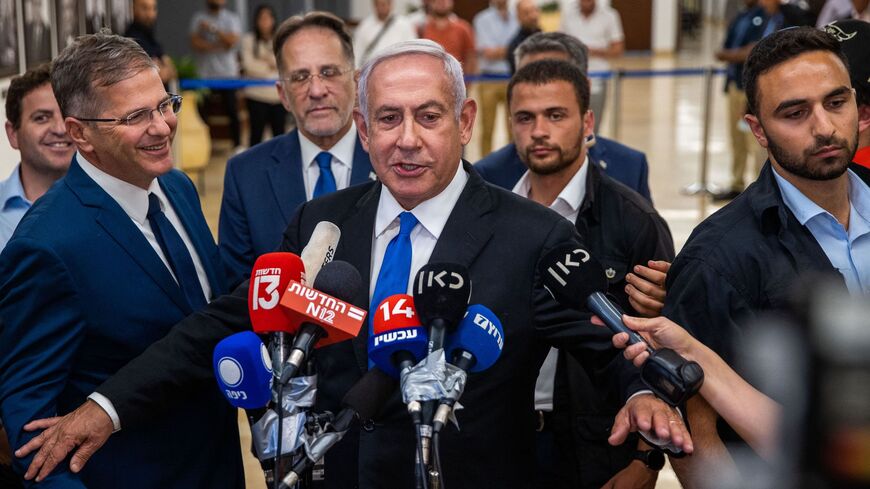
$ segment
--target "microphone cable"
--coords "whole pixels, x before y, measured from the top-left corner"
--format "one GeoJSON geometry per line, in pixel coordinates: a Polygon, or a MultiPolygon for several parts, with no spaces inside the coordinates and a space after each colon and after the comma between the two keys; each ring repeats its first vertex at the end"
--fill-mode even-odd
{"type": "Polygon", "coordinates": [[[434,431],[432,437],[432,444],[431,448],[434,470],[434,477],[437,481],[437,487],[440,489],[446,489],[444,481],[444,475],[441,464],[439,440],[440,436],[438,431],[434,431]]]}

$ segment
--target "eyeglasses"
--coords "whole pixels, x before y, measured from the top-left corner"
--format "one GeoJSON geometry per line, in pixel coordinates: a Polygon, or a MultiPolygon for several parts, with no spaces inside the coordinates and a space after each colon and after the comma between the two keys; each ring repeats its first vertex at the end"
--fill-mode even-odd
{"type": "Polygon", "coordinates": [[[320,73],[312,73],[307,70],[302,70],[291,73],[288,78],[282,78],[283,81],[289,82],[292,89],[296,90],[300,90],[306,87],[313,77],[318,77],[322,82],[327,83],[334,84],[339,77],[351,71],[352,67],[344,70],[334,66],[328,66],[320,69],[320,73]]]}
{"type": "Polygon", "coordinates": [[[155,109],[144,109],[138,110],[122,118],[84,118],[74,117],[82,122],[96,122],[121,124],[129,126],[140,126],[151,122],[155,111],[160,113],[164,119],[170,114],[176,114],[180,112],[182,103],[182,96],[174,94],[170,94],[169,98],[160,103],[155,109]]]}

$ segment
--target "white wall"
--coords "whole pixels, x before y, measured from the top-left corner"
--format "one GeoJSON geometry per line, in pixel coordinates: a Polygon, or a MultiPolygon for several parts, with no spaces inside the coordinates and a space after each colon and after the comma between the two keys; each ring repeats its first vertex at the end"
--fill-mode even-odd
{"type": "Polygon", "coordinates": [[[678,6],[676,0],[653,0],[653,14],[651,34],[652,38],[651,43],[652,49],[654,53],[672,53],[676,51],[678,28],[679,30],[678,6]]]}

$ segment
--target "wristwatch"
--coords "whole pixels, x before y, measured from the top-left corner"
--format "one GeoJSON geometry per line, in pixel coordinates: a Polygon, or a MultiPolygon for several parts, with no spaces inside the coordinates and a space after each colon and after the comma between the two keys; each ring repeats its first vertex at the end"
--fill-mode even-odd
{"type": "Polygon", "coordinates": [[[653,450],[636,450],[632,459],[640,460],[651,470],[658,471],[662,469],[665,462],[665,458],[663,452],[659,450],[651,449],[653,450]]]}

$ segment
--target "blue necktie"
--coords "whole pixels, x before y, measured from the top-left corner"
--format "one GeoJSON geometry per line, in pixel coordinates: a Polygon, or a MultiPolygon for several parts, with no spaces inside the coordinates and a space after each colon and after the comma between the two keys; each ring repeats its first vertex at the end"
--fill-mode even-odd
{"type": "Polygon", "coordinates": [[[419,222],[411,212],[402,212],[399,217],[400,221],[399,234],[390,241],[386,249],[372,298],[369,316],[369,336],[373,336],[373,319],[376,309],[384,299],[395,294],[406,294],[410,272],[412,255],[412,248],[410,234],[419,222]]]}
{"type": "Polygon", "coordinates": [[[334,175],[331,168],[332,155],[327,152],[321,152],[314,158],[320,170],[320,175],[317,180],[313,194],[313,199],[336,191],[337,187],[334,175]]]}
{"type": "Polygon", "coordinates": [[[192,310],[198,310],[207,304],[192,258],[180,235],[168,219],[161,209],[159,199],[154,193],[150,193],[147,217],[158,243],[170,266],[186,299],[192,310]]]}

